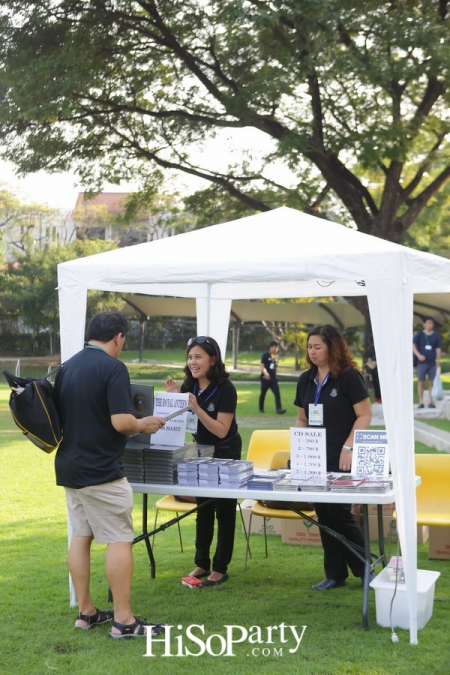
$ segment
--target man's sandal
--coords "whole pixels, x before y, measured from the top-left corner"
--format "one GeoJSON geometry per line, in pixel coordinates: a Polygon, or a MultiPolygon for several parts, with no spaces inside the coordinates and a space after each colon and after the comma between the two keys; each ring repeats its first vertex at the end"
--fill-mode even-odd
{"type": "Polygon", "coordinates": [[[140,620],[135,616],[135,623],[125,625],[118,622],[113,621],[112,626],[119,630],[121,632],[116,634],[110,631],[109,636],[115,639],[129,638],[146,637],[147,633],[145,629],[146,626],[151,627],[152,635],[153,637],[165,632],[165,628],[164,624],[160,623],[155,624],[147,622],[146,620],[140,620]]]}
{"type": "Polygon", "coordinates": [[[96,626],[108,623],[112,621],[114,614],[113,610],[100,610],[96,608],[96,613],[93,615],[85,615],[79,612],[76,620],[81,620],[87,622],[88,625],[84,626],[80,626],[74,625],[75,628],[84,630],[88,630],[96,626]]]}

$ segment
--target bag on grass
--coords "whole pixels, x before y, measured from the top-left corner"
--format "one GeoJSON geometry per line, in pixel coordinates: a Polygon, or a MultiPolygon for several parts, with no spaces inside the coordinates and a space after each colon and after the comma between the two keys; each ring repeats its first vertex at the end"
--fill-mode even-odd
{"type": "Polygon", "coordinates": [[[22,378],[13,375],[5,370],[1,370],[12,390],[10,397],[9,405],[14,421],[32,443],[49,454],[58,448],[63,438],[58,412],[54,398],[54,389],[48,378],[62,366],[59,366],[46,376],[39,379],[30,377],[22,378]]]}

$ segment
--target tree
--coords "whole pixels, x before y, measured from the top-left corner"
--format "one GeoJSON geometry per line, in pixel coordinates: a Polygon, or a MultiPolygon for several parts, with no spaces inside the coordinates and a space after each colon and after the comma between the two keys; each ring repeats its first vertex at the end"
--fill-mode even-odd
{"type": "Polygon", "coordinates": [[[77,169],[82,177],[93,181],[129,179],[139,174],[151,184],[150,173],[176,169],[212,182],[219,192],[229,194],[251,210],[267,210],[282,203],[322,214],[333,213],[367,233],[398,242],[450,176],[448,156],[450,46],[447,0],[182,0],[53,0],[4,0],[0,27],[1,89],[0,136],[5,144],[4,156],[15,161],[21,171],[77,169]],[[251,127],[272,141],[269,151],[239,158],[229,170],[201,165],[192,158],[192,150],[214,136],[251,127]],[[360,178],[360,170],[371,169],[371,184],[360,178]],[[284,167],[292,173],[288,183],[279,178],[284,167]]]}
{"type": "Polygon", "coordinates": [[[41,248],[57,243],[66,243],[66,238],[70,236],[66,230],[64,216],[56,209],[51,208],[44,204],[28,203],[19,198],[8,186],[0,184],[0,244],[6,249],[10,249],[12,256],[14,251],[24,253],[32,240],[41,248]]]}
{"type": "MultiPolygon", "coordinates": [[[[66,261],[116,248],[114,243],[100,240],[74,241],[66,246],[50,246],[43,249],[31,247],[23,254],[19,255],[16,262],[9,262],[0,269],[0,285],[2,292],[0,299],[0,309],[11,315],[11,310],[22,318],[23,322],[31,329],[34,336],[42,331],[59,332],[59,320],[57,282],[57,264],[66,261]]],[[[119,309],[123,302],[117,294],[99,291],[89,291],[88,296],[88,313],[91,317],[95,312],[106,311],[112,308],[119,309]]]]}

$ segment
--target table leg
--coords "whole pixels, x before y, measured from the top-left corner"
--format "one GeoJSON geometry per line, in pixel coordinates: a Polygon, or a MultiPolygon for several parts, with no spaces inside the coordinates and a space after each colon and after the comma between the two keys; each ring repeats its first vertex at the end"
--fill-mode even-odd
{"type": "Polygon", "coordinates": [[[365,555],[365,567],[363,581],[363,596],[362,619],[364,629],[368,631],[368,608],[370,575],[372,570],[372,566],[371,562],[372,558],[370,550],[369,528],[368,513],[368,504],[362,504],[363,514],[363,531],[365,555]]]}
{"type": "MultiPolygon", "coordinates": [[[[149,559],[151,574],[151,578],[155,580],[156,571],[156,567],[155,560],[150,542],[149,537],[145,537],[145,542],[149,559]]],[[[147,526],[148,518],[148,496],[145,492],[143,495],[143,502],[142,525],[142,532],[147,534],[148,530],[147,526]]]]}

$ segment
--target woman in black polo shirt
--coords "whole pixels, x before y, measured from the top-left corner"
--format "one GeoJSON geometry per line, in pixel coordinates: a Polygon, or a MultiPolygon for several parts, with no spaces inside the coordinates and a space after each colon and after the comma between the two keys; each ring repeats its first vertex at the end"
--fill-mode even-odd
{"type": "MultiPolygon", "coordinates": [[[[237,400],[236,390],[230,381],[222,360],[219,346],[213,338],[201,336],[189,339],[187,349],[187,364],[184,370],[186,377],[181,387],[181,392],[189,392],[189,402],[196,417],[197,429],[193,436],[199,444],[214,445],[214,457],[226,459],[240,459],[242,443],[238,430],[235,415],[237,400]]],[[[202,587],[214,586],[224,582],[228,579],[227,569],[233,553],[237,500],[220,498],[201,508],[197,513],[195,568],[190,576],[205,578],[202,587]],[[213,538],[215,517],[218,522],[217,544],[211,567],[210,548],[213,538]]],[[[180,391],[177,385],[172,379],[168,379],[165,384],[167,391],[180,391]]],[[[201,504],[208,499],[197,498],[197,503],[201,504]]]]}
{"type": "MultiPolygon", "coordinates": [[[[310,369],[300,375],[295,402],[299,409],[295,427],[319,426],[326,429],[327,471],[346,472],[351,471],[354,433],[355,429],[368,429],[372,416],[369,395],[363,379],[339,331],[331,325],[317,326],[309,333],[307,343],[307,359],[310,369]]],[[[364,577],[364,563],[333,536],[320,528],[321,539],[324,551],[324,566],[326,578],[311,588],[315,590],[328,590],[345,585],[349,566],[355,577],[364,577]]],[[[352,513],[350,504],[338,504],[316,503],[314,507],[320,523],[343,535],[348,540],[364,548],[363,535],[352,513]]]]}

